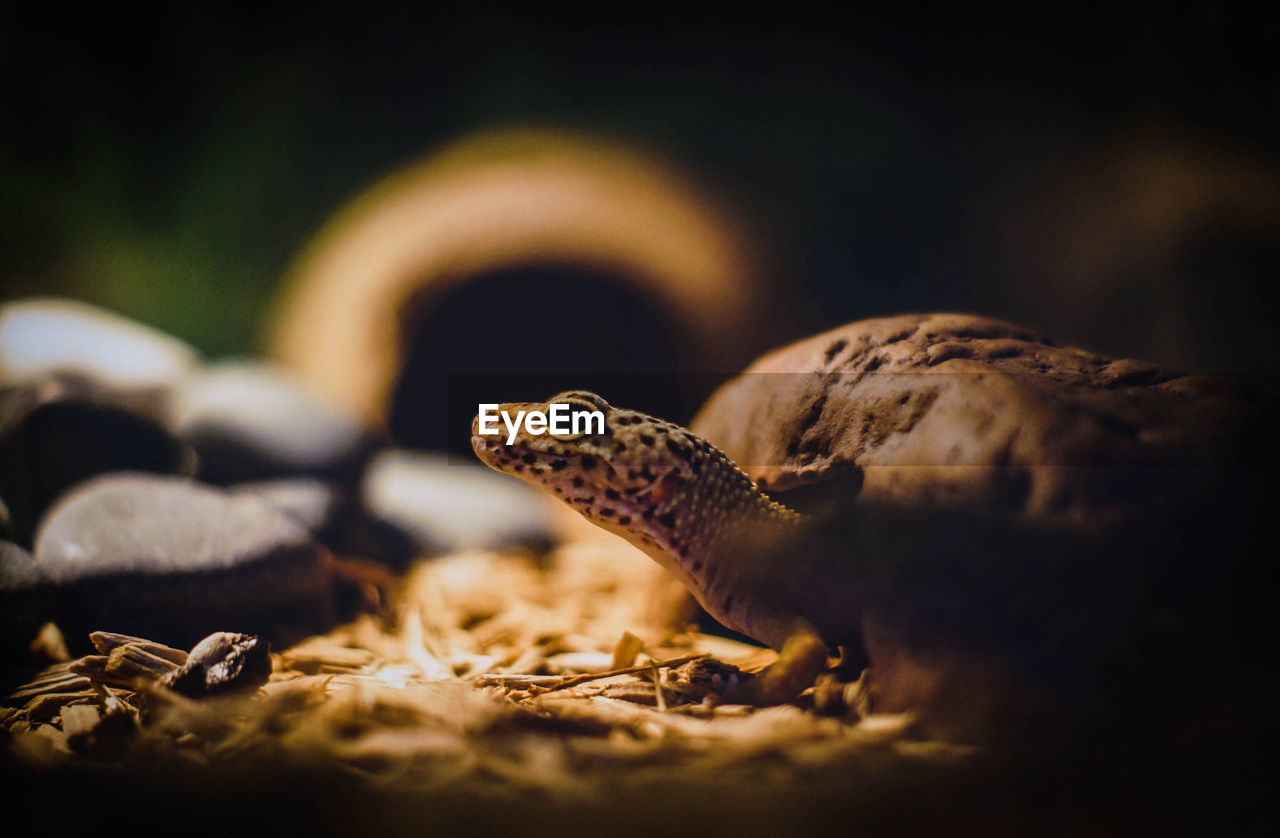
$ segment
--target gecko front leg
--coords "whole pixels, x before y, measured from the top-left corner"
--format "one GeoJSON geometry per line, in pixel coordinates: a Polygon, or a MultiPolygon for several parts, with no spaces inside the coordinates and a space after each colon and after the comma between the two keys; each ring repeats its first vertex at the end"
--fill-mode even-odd
{"type": "Polygon", "coordinates": [[[796,620],[791,623],[779,650],[779,658],[751,679],[734,686],[723,695],[726,702],[759,705],[779,704],[790,700],[812,685],[827,663],[827,646],[813,626],[802,620],[796,620]]]}

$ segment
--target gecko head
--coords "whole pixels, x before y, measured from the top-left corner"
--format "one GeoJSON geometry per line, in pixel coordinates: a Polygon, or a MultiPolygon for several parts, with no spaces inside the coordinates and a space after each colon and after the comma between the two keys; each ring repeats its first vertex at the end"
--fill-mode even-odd
{"type": "Polygon", "coordinates": [[[498,433],[480,434],[483,413],[472,422],[472,445],[478,457],[487,465],[520,478],[557,496],[596,524],[619,533],[647,551],[660,550],[680,556],[684,545],[679,531],[689,527],[696,510],[681,500],[713,463],[727,460],[715,447],[683,428],[637,411],[615,408],[594,393],[568,390],[542,403],[506,403],[489,414],[502,417],[488,423],[490,429],[497,427],[498,433]],[[591,419],[566,427],[531,425],[527,418],[538,413],[551,417],[555,405],[567,405],[556,412],[586,414],[591,419]]]}

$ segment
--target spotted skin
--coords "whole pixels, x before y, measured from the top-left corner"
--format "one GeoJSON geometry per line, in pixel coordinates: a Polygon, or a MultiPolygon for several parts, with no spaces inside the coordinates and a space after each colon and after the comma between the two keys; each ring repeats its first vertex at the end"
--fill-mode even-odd
{"type": "Polygon", "coordinates": [[[849,604],[814,595],[828,581],[812,576],[810,563],[788,561],[797,544],[804,544],[810,521],[768,497],[722,452],[682,427],[642,413],[613,407],[594,393],[570,390],[542,403],[505,403],[498,408],[514,417],[518,411],[549,411],[551,404],[566,403],[574,410],[601,411],[605,417],[605,432],[578,436],[532,435],[521,428],[510,446],[505,435],[479,435],[478,416],[472,427],[472,447],[483,462],[552,493],[598,526],[622,536],[679,578],[709,612],[724,624],[780,651],[779,661],[728,697],[761,704],[786,701],[808,686],[825,664],[828,647],[814,621],[824,626],[834,642],[853,642],[857,629],[848,622],[849,604]]]}

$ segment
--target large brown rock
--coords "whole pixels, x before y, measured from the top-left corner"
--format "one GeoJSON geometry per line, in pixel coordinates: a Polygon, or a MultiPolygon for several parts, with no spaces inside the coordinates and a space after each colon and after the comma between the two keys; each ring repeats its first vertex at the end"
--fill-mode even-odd
{"type": "Polygon", "coordinates": [[[767,354],[713,394],[691,427],[723,449],[767,491],[783,492],[860,472],[862,499],[900,503],[939,502],[1081,524],[1096,523],[1137,506],[1153,507],[1188,489],[1168,473],[1275,463],[1274,445],[1261,434],[1262,398],[1227,379],[1179,373],[1137,360],[1116,360],[1058,343],[1001,320],[959,314],[914,314],[855,322],[767,354]]]}
{"type": "Polygon", "coordinates": [[[778,499],[827,521],[821,535],[776,558],[813,577],[812,607],[855,616],[871,667],[870,694],[875,710],[914,710],[945,731],[1009,731],[1017,714],[1052,712],[1056,720],[1175,718],[1185,726],[1191,704],[1220,718],[1256,711],[1268,700],[1256,667],[1276,635],[1267,614],[1276,588],[1273,564],[1258,547],[1267,542],[1276,449],[1268,427],[1270,399],[1236,380],[1184,374],[1139,361],[1109,359],[997,320],[957,314],[916,314],[853,323],[767,354],[715,393],[692,424],[778,499]],[[1206,698],[1196,677],[1208,677],[1214,695],[1206,698]]]}

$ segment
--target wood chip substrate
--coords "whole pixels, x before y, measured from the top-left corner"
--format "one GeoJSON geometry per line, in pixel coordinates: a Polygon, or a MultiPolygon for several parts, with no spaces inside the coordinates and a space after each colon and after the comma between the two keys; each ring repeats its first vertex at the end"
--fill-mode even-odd
{"type": "Polygon", "coordinates": [[[588,539],[569,543],[548,555],[472,551],[417,563],[388,608],[271,655],[272,671],[264,684],[193,699],[164,685],[187,659],[184,651],[103,631],[93,636],[100,655],[56,664],[7,697],[0,716],[12,787],[31,794],[28,813],[55,833],[73,834],[103,820],[159,827],[193,815],[214,796],[242,822],[233,830],[218,816],[192,834],[244,832],[282,817],[297,829],[347,834],[476,833],[565,834],[575,828],[606,834],[780,834],[839,822],[902,833],[1019,831],[1042,817],[1024,804],[1027,790],[1063,780],[1061,765],[1031,776],[1021,770],[1005,796],[1010,774],[971,745],[931,741],[914,734],[910,716],[865,715],[856,673],[846,679],[830,674],[791,704],[762,708],[716,703],[713,689],[771,662],[774,652],[726,638],[662,627],[654,622],[655,575],[648,559],[621,542],[588,539]],[[35,801],[82,801],[74,806],[35,801]]]}

